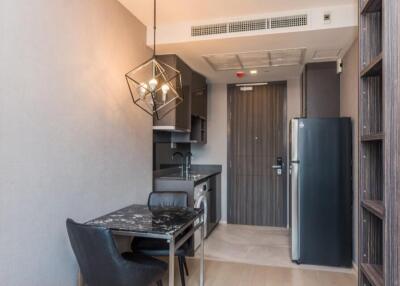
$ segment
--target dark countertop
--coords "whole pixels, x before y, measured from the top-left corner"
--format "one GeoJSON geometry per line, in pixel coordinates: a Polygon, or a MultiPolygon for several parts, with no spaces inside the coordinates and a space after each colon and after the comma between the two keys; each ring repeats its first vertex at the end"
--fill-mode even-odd
{"type": "Polygon", "coordinates": [[[190,208],[158,209],[149,209],[147,205],[132,205],[87,222],[86,224],[105,227],[115,231],[121,231],[143,233],[149,234],[172,235],[187,224],[193,222],[202,214],[203,210],[190,208]]]}
{"type": "Polygon", "coordinates": [[[189,176],[182,175],[182,170],[177,167],[168,168],[160,170],[154,171],[154,179],[168,180],[183,181],[193,181],[195,184],[222,172],[222,165],[192,165],[189,176]]]}

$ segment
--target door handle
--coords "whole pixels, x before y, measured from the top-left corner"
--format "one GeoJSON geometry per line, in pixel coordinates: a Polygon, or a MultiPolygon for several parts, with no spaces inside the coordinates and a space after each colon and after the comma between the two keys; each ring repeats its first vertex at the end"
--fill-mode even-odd
{"type": "Polygon", "coordinates": [[[277,175],[280,176],[282,175],[283,169],[284,164],[283,161],[282,157],[278,157],[276,163],[276,165],[274,165],[273,164],[272,169],[276,170],[277,175]]]}

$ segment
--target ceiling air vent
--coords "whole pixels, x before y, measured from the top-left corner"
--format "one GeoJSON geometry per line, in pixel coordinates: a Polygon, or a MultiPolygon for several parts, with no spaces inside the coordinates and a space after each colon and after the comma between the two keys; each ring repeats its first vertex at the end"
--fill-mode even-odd
{"type": "Polygon", "coordinates": [[[303,64],[306,51],[306,48],[292,48],[294,49],[276,50],[252,51],[253,52],[239,53],[217,54],[203,56],[203,57],[215,71],[241,70],[246,69],[274,67],[287,66],[295,66],[303,64]]]}
{"type": "Polygon", "coordinates": [[[229,23],[229,33],[241,32],[254,31],[259,30],[263,30],[267,29],[267,20],[265,19],[258,19],[256,20],[238,21],[229,23]]]}
{"type": "Polygon", "coordinates": [[[218,34],[222,34],[227,33],[228,30],[226,22],[221,24],[215,24],[196,26],[192,26],[191,30],[191,34],[193,37],[198,36],[213,35],[218,34]]]}
{"type": "Polygon", "coordinates": [[[305,14],[301,15],[288,16],[271,18],[270,23],[271,29],[282,28],[305,26],[308,24],[308,16],[305,14]]]}

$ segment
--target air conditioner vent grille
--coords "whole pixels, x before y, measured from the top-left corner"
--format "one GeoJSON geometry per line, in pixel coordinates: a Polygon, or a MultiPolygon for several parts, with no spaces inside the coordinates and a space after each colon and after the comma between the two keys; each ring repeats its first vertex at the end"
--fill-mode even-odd
{"type": "Polygon", "coordinates": [[[254,31],[259,30],[263,30],[267,29],[267,20],[265,19],[258,19],[256,20],[238,21],[229,23],[229,33],[241,32],[254,31]]]}
{"type": "Polygon", "coordinates": [[[192,37],[197,37],[202,36],[224,34],[230,33],[245,32],[282,28],[299,27],[308,25],[308,14],[304,14],[300,15],[297,15],[269,18],[250,20],[236,21],[232,22],[212,24],[205,25],[191,26],[191,33],[192,37]]]}
{"type": "Polygon", "coordinates": [[[305,26],[308,24],[308,18],[306,14],[302,14],[304,15],[297,15],[291,16],[279,17],[271,18],[270,21],[271,29],[282,28],[305,26]]]}
{"type": "Polygon", "coordinates": [[[192,26],[191,33],[191,34],[193,37],[198,36],[213,35],[218,34],[222,34],[227,33],[228,30],[227,23],[224,23],[220,24],[203,25],[199,26],[192,26]]]}

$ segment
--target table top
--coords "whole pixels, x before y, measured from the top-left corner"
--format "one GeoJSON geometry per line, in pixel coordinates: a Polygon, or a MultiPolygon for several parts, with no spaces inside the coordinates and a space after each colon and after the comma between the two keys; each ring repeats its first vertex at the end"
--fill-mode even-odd
{"type": "Polygon", "coordinates": [[[167,238],[176,236],[183,230],[194,223],[203,213],[203,209],[183,208],[173,208],[167,209],[153,208],[149,209],[148,205],[132,205],[89,221],[86,224],[105,227],[118,234],[128,234],[151,237],[167,238]]]}

